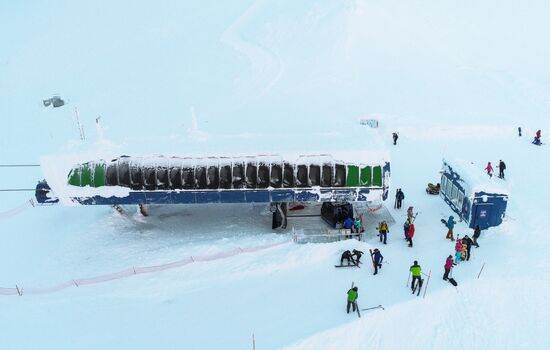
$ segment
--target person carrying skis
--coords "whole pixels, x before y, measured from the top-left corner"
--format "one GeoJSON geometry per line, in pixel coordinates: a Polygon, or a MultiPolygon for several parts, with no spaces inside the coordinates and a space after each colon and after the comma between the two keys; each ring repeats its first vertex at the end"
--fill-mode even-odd
{"type": "Polygon", "coordinates": [[[506,167],[505,163],[501,160],[499,160],[499,167],[498,165],[499,171],[499,178],[504,179],[504,171],[506,168],[506,167]]]}
{"type": "Polygon", "coordinates": [[[353,249],[352,253],[353,251],[352,257],[355,257],[356,265],[359,265],[361,256],[364,254],[363,252],[355,249],[353,249]]]}
{"type": "Polygon", "coordinates": [[[393,145],[397,145],[396,144],[398,138],[398,134],[397,132],[393,132],[392,136],[393,138],[393,145]]]}
{"type": "Polygon", "coordinates": [[[387,234],[389,231],[386,221],[382,221],[379,225],[378,230],[379,230],[379,234],[380,242],[383,242],[383,244],[387,244],[387,234]]]}
{"type": "Polygon", "coordinates": [[[475,248],[479,248],[479,243],[478,245],[477,240],[480,236],[481,231],[479,225],[476,225],[475,230],[474,228],[473,240],[473,244],[477,247],[475,248]]]}
{"type": "Polygon", "coordinates": [[[383,257],[379,250],[376,247],[372,253],[371,251],[371,256],[373,263],[374,270],[374,274],[372,275],[376,275],[378,272],[378,268],[382,268],[382,265],[383,257]]]}
{"type": "Polygon", "coordinates": [[[462,239],[459,239],[457,235],[457,240],[455,246],[455,262],[453,263],[458,264],[461,260],[463,246],[462,248],[462,239]]]}
{"type": "Polygon", "coordinates": [[[443,276],[443,280],[448,280],[449,274],[453,266],[453,260],[452,255],[449,255],[446,260],[444,267],[445,271],[443,276]]]}
{"type": "Polygon", "coordinates": [[[453,231],[455,223],[454,220],[454,216],[451,215],[447,221],[446,225],[448,229],[447,236],[446,234],[446,239],[451,239],[451,241],[454,241],[453,231]]]}
{"type": "Polygon", "coordinates": [[[347,295],[347,312],[349,315],[350,309],[350,307],[353,307],[353,312],[355,312],[357,308],[357,303],[356,303],[358,296],[358,287],[354,287],[348,290],[347,295]]]}
{"type": "Polygon", "coordinates": [[[349,267],[350,263],[350,262],[356,265],[358,265],[357,264],[353,258],[353,257],[352,253],[348,250],[347,250],[342,253],[340,265],[343,265],[343,261],[346,260],[349,267]]]}
{"type": "Polygon", "coordinates": [[[402,188],[398,188],[396,194],[396,208],[399,209],[400,209],[402,205],[402,201],[404,200],[405,196],[401,189],[402,188]]]}
{"type": "Polygon", "coordinates": [[[411,290],[415,291],[415,283],[417,280],[419,284],[420,283],[421,277],[421,267],[416,260],[410,268],[410,272],[412,275],[411,290]]]}
{"type": "Polygon", "coordinates": [[[466,261],[469,261],[470,257],[471,245],[472,247],[473,242],[471,238],[470,239],[468,235],[465,235],[462,240],[463,243],[463,247],[465,244],[466,248],[465,252],[466,254],[466,261]]]}
{"type": "Polygon", "coordinates": [[[483,170],[486,170],[488,175],[491,177],[492,177],[493,172],[493,168],[490,161],[489,163],[488,161],[487,167],[483,170]]]}

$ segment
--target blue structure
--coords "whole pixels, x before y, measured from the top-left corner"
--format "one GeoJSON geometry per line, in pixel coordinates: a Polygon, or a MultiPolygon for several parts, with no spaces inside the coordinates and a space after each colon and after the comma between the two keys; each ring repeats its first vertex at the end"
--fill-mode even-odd
{"type": "Polygon", "coordinates": [[[441,180],[441,186],[440,195],[451,208],[455,212],[473,229],[477,224],[482,229],[497,226],[501,224],[506,210],[508,199],[508,192],[500,179],[496,178],[490,178],[478,167],[471,163],[462,161],[458,161],[450,162],[443,159],[443,170],[441,180]]]}
{"type": "MultiPolygon", "coordinates": [[[[64,186],[58,186],[59,191],[53,186],[53,194],[62,193],[64,199],[84,205],[138,205],[142,208],[147,205],[223,203],[268,203],[275,207],[273,228],[286,227],[286,210],[288,202],[381,202],[387,198],[390,182],[390,163],[382,158],[368,160],[368,153],[359,159],[352,157],[342,160],[334,159],[330,154],[315,155],[300,155],[294,162],[277,155],[264,155],[237,157],[164,157],[160,156],[144,157],[122,156],[110,161],[100,160],[74,165],[70,171],[64,186]]],[[[48,185],[44,180],[37,189],[36,199],[40,203],[46,203],[51,199],[48,185]]]]}

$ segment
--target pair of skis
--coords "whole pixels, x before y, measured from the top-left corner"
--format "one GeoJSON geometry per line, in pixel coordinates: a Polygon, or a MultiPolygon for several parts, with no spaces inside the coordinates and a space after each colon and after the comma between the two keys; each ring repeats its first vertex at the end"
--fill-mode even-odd
{"type": "Polygon", "coordinates": [[[361,309],[361,311],[364,311],[376,309],[380,309],[385,310],[383,306],[381,305],[376,306],[367,308],[361,309]]]}
{"type": "Polygon", "coordinates": [[[417,296],[419,296],[420,293],[423,285],[424,279],[420,279],[418,283],[413,287],[412,294],[416,294],[415,293],[418,288],[417,296]]]}
{"type": "MultiPolygon", "coordinates": [[[[385,310],[383,306],[381,305],[379,305],[372,307],[360,309],[357,303],[357,301],[355,301],[355,305],[357,313],[359,318],[361,317],[360,310],[362,311],[366,311],[376,309],[380,309],[385,310]]],[[[352,282],[351,288],[355,287],[354,286],[354,282],[352,282]]]]}

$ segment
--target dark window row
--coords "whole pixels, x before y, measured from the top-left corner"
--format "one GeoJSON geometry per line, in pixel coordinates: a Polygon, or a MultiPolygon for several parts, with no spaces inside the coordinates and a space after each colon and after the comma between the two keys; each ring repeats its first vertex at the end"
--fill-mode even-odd
{"type": "Polygon", "coordinates": [[[108,164],[105,173],[105,184],[111,186],[123,186],[138,190],[143,189],[147,190],[190,189],[227,189],[256,188],[260,189],[269,187],[278,188],[310,187],[314,186],[329,187],[342,187],[346,185],[346,166],[342,164],[306,165],[295,165],[288,163],[275,163],[271,164],[262,162],[234,163],[233,165],[185,166],[149,165],[136,164],[123,159],[108,164]]]}

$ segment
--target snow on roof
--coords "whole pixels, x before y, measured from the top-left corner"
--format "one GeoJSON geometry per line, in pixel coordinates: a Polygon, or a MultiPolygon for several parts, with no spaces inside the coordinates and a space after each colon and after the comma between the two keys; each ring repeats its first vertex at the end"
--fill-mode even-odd
{"type": "Polygon", "coordinates": [[[152,154],[137,154],[127,145],[117,145],[104,141],[85,149],[78,147],[70,151],[65,150],[61,153],[42,157],[41,166],[44,175],[54,194],[65,204],[71,202],[70,198],[97,194],[121,197],[128,195],[128,189],[116,186],[109,186],[105,188],[94,188],[70,186],[67,183],[68,175],[72,168],[81,163],[104,161],[108,164],[115,161],[126,161],[144,166],[168,166],[178,164],[186,166],[207,166],[213,164],[226,164],[255,161],[278,162],[287,161],[291,163],[314,164],[338,163],[362,165],[383,165],[390,160],[390,155],[377,129],[361,126],[356,120],[352,121],[341,119],[332,131],[316,132],[311,130],[289,128],[288,133],[252,133],[211,135],[207,138],[199,140],[192,138],[178,139],[170,148],[171,152],[162,152],[155,143],[151,143],[152,154]],[[125,158],[128,153],[133,156],[125,158]]]}
{"type": "MultiPolygon", "coordinates": [[[[497,177],[498,176],[489,177],[484,169],[487,165],[481,166],[469,161],[458,159],[450,161],[443,158],[443,170],[448,173],[453,172],[457,174],[465,189],[467,195],[472,195],[478,192],[501,194],[509,195],[509,188],[505,181],[497,177]]],[[[496,164],[492,165],[496,171],[496,164]]]]}

